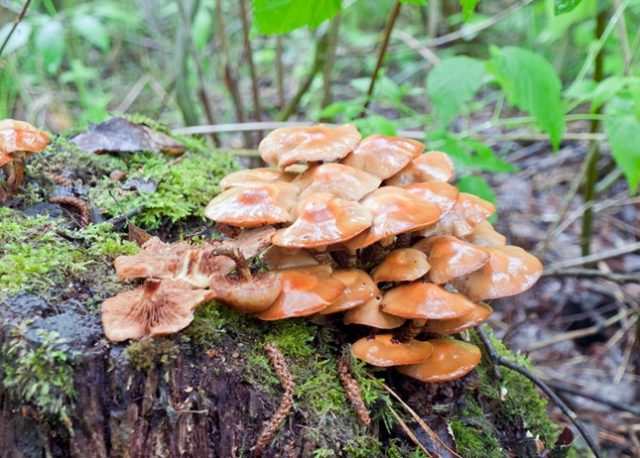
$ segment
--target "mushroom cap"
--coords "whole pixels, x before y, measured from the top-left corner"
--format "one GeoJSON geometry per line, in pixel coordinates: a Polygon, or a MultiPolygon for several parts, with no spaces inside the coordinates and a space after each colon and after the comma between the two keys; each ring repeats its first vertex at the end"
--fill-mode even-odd
{"type": "Polygon", "coordinates": [[[314,266],[320,263],[313,257],[309,251],[302,249],[291,249],[272,245],[265,253],[262,258],[266,262],[267,266],[270,270],[280,270],[298,267],[314,266]]]}
{"type": "Polygon", "coordinates": [[[382,295],[378,294],[361,305],[346,311],[343,320],[344,324],[356,324],[363,325],[379,329],[392,329],[400,327],[406,320],[402,318],[387,314],[381,311],[380,307],[382,295]]]}
{"type": "Polygon", "coordinates": [[[246,280],[238,277],[217,277],[213,278],[210,284],[210,288],[214,293],[216,299],[224,302],[236,310],[246,313],[256,313],[261,312],[269,308],[276,300],[280,294],[282,289],[282,281],[281,274],[277,272],[264,272],[262,273],[254,274],[251,279],[246,280]]]}
{"type": "Polygon", "coordinates": [[[253,227],[294,221],[289,211],[296,201],[297,187],[287,183],[279,183],[275,184],[266,184],[254,187],[238,187],[229,189],[223,192],[210,201],[205,210],[205,216],[213,221],[239,227],[253,227]]]}
{"type": "Polygon", "coordinates": [[[11,156],[8,154],[0,153],[0,167],[2,167],[13,160],[11,156]]]}
{"type": "Polygon", "coordinates": [[[473,229],[471,233],[464,237],[466,241],[482,246],[502,246],[506,245],[506,237],[495,230],[491,223],[487,221],[480,221],[473,229]]]}
{"type": "Polygon", "coordinates": [[[320,311],[321,316],[348,310],[363,304],[380,293],[377,287],[369,275],[364,271],[357,269],[349,269],[333,272],[332,277],[342,282],[345,286],[344,290],[337,300],[324,309],[320,311]]]}
{"type": "Polygon", "coordinates": [[[474,301],[493,299],[516,295],[532,287],[536,282],[542,273],[543,267],[538,259],[521,248],[514,246],[497,246],[484,248],[489,254],[489,260],[482,268],[463,277],[458,278],[452,282],[454,286],[474,301]]]}
{"type": "Polygon", "coordinates": [[[264,167],[266,168],[259,168],[239,170],[224,177],[220,182],[220,189],[225,190],[234,187],[252,187],[270,183],[283,182],[290,182],[295,178],[295,174],[287,173],[276,169],[264,167]]]}
{"type": "Polygon", "coordinates": [[[467,329],[475,327],[484,322],[488,319],[492,312],[492,308],[488,304],[480,303],[478,304],[474,304],[474,308],[470,313],[458,318],[446,320],[428,320],[423,329],[423,331],[434,334],[443,335],[459,333],[467,329]]]}
{"type": "Polygon", "coordinates": [[[433,351],[430,357],[422,363],[398,367],[397,370],[403,374],[423,382],[433,383],[451,381],[459,378],[465,375],[475,368],[479,363],[481,359],[481,353],[479,348],[471,344],[457,340],[449,339],[434,339],[429,341],[433,347],[433,351]]]}
{"type": "Polygon", "coordinates": [[[353,124],[347,124],[335,127],[331,127],[320,124],[315,126],[305,127],[291,127],[275,129],[266,136],[260,143],[258,148],[262,158],[265,162],[276,165],[281,169],[298,162],[330,162],[340,160],[353,150],[360,139],[361,135],[353,124]]]}
{"type": "Polygon", "coordinates": [[[436,284],[444,284],[454,278],[462,276],[477,270],[488,262],[489,256],[487,252],[482,248],[449,235],[442,235],[423,239],[414,245],[415,248],[428,254],[428,260],[431,266],[429,274],[429,279],[436,284]]]}
{"type": "Polygon", "coordinates": [[[473,310],[474,304],[462,294],[452,293],[432,283],[414,282],[409,284],[395,287],[385,293],[382,300],[381,309],[386,313],[405,318],[418,319],[449,319],[461,317],[473,310]]]}
{"type": "Polygon", "coordinates": [[[372,337],[364,337],[360,339],[353,344],[351,349],[354,356],[374,366],[381,367],[389,367],[403,365],[420,363],[428,359],[432,353],[432,345],[428,342],[420,341],[413,339],[406,342],[401,342],[395,339],[394,334],[378,334],[372,337]]]}
{"type": "Polygon", "coordinates": [[[359,234],[371,226],[372,220],[370,211],[364,206],[357,202],[344,200],[327,193],[316,193],[299,204],[299,216],[291,226],[278,230],[272,239],[274,245],[297,248],[321,248],[350,239],[359,234]]]}
{"type": "Polygon", "coordinates": [[[35,153],[43,151],[49,143],[49,138],[47,134],[39,130],[29,123],[8,119],[0,121],[0,155],[9,155],[15,152],[22,152],[35,153]]]}
{"type": "Polygon", "coordinates": [[[424,150],[424,144],[414,140],[406,138],[381,135],[376,134],[363,139],[347,157],[342,160],[342,163],[365,171],[382,179],[387,179],[402,169],[414,158],[421,154],[424,150]]]}
{"type": "Polygon", "coordinates": [[[257,314],[258,318],[265,320],[274,320],[311,315],[318,312],[336,300],[342,293],[345,288],[344,284],[338,280],[331,277],[330,268],[328,273],[324,266],[318,266],[322,268],[301,268],[282,271],[282,290],[275,302],[266,310],[257,314]]]}
{"type": "Polygon", "coordinates": [[[433,151],[422,154],[414,159],[404,168],[387,180],[386,184],[394,186],[405,186],[412,183],[419,182],[447,182],[454,176],[454,166],[452,160],[446,153],[433,151]]]}
{"type": "Polygon", "coordinates": [[[373,279],[376,283],[385,282],[394,282],[413,281],[424,276],[429,271],[430,266],[427,260],[427,256],[422,252],[413,248],[403,248],[391,251],[379,265],[372,272],[373,279]]]}
{"type": "Polygon", "coordinates": [[[428,228],[420,233],[425,237],[429,237],[435,235],[453,234],[457,237],[462,238],[467,236],[472,233],[475,226],[481,222],[489,218],[495,211],[495,206],[489,202],[471,194],[465,193],[460,193],[457,202],[451,211],[444,215],[440,221],[432,227],[428,228]]]}
{"type": "Polygon", "coordinates": [[[439,219],[441,213],[437,206],[419,199],[409,192],[401,188],[390,186],[384,186],[374,191],[362,200],[362,205],[368,209],[373,216],[373,223],[371,228],[344,244],[348,249],[353,250],[366,247],[382,239],[403,233],[420,230],[431,225],[439,219]]]}
{"type": "Polygon", "coordinates": [[[381,182],[379,178],[356,168],[336,163],[327,163],[315,166],[312,166],[293,181],[293,184],[302,190],[299,197],[301,200],[319,192],[326,192],[343,199],[352,200],[359,200],[366,195],[378,188],[381,182]]]}
{"type": "Polygon", "coordinates": [[[101,312],[103,325],[106,337],[112,341],[118,342],[130,339],[136,340],[148,335],[153,336],[167,335],[175,333],[189,325],[193,320],[195,307],[207,299],[211,292],[201,289],[192,289],[188,283],[177,280],[169,280],[147,279],[142,286],[130,291],[123,292],[103,302],[101,312]]]}
{"type": "Polygon", "coordinates": [[[458,189],[454,186],[445,182],[437,182],[428,182],[414,183],[407,185],[404,189],[424,200],[432,203],[438,207],[441,211],[441,215],[443,216],[449,213],[454,207],[457,202],[459,195],[458,189]]]}

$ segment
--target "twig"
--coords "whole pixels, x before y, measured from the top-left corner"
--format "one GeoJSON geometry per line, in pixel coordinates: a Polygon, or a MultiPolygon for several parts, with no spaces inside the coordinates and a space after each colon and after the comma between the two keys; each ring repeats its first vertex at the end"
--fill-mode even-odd
{"type": "Polygon", "coordinates": [[[26,0],[26,1],[13,23],[12,27],[0,47],[0,58],[2,55],[4,50],[15,31],[20,23],[24,17],[29,7],[31,0],[26,0]]]}
{"type": "Polygon", "coordinates": [[[429,63],[434,66],[440,62],[440,58],[429,48],[420,44],[421,43],[408,33],[402,30],[398,30],[396,33],[397,37],[411,48],[415,50],[429,63]]]}
{"type": "MultiPolygon", "coordinates": [[[[190,93],[187,80],[188,70],[188,55],[187,50],[191,35],[191,31],[184,21],[180,21],[177,27],[176,39],[175,64],[175,89],[176,101],[182,113],[184,120],[187,125],[193,125],[199,123],[199,118],[194,108],[195,105],[191,99],[190,93]]],[[[185,6],[186,15],[190,18],[194,16],[200,0],[190,0],[185,6]]],[[[178,5],[182,5],[182,1],[178,0],[178,5]]]]}
{"type": "Polygon", "coordinates": [[[399,14],[401,8],[401,4],[399,0],[397,0],[395,5],[388,19],[383,35],[383,40],[380,46],[377,59],[374,70],[371,76],[369,87],[367,93],[366,100],[360,113],[359,117],[364,117],[369,106],[374,90],[379,71],[380,71],[389,42],[392,31],[396,20],[399,14]]]}
{"type": "Polygon", "coordinates": [[[329,33],[329,42],[324,65],[322,70],[323,74],[323,94],[321,104],[322,109],[331,103],[332,96],[331,91],[331,75],[335,62],[336,52],[338,40],[338,35],[340,23],[340,13],[332,20],[329,33]]]}
{"type": "Polygon", "coordinates": [[[609,406],[616,409],[640,416],[640,409],[633,406],[623,404],[613,400],[607,399],[598,395],[585,392],[559,382],[548,381],[547,383],[556,390],[572,394],[595,402],[601,404],[609,406]]]}
{"type": "Polygon", "coordinates": [[[548,270],[550,271],[559,270],[564,268],[575,267],[600,261],[616,257],[634,252],[640,250],[640,242],[637,242],[618,248],[607,250],[601,252],[564,261],[560,261],[549,266],[548,270]]]}
{"type": "Polygon", "coordinates": [[[278,97],[278,105],[279,109],[283,109],[285,105],[284,78],[283,51],[282,40],[282,36],[278,35],[276,38],[276,82],[278,97]]]}
{"type": "Polygon", "coordinates": [[[553,389],[540,379],[525,368],[498,354],[494,347],[492,346],[484,329],[484,324],[476,329],[494,365],[502,366],[510,369],[525,377],[535,384],[538,388],[546,394],[552,402],[558,406],[576,428],[587,444],[596,458],[602,458],[602,454],[598,446],[589,435],[585,427],[574,412],[569,407],[553,390],[553,389]]]}
{"type": "Polygon", "coordinates": [[[543,276],[571,276],[592,278],[597,277],[612,281],[618,283],[640,283],[640,272],[627,274],[621,273],[608,272],[595,269],[577,268],[571,268],[567,269],[548,269],[544,271],[543,276]]]}
{"type": "Polygon", "coordinates": [[[115,227],[124,222],[126,222],[132,217],[140,213],[145,207],[141,205],[123,214],[109,219],[104,222],[112,225],[115,227]]]}
{"type": "Polygon", "coordinates": [[[289,414],[293,406],[293,399],[295,388],[295,384],[287,366],[286,360],[275,343],[268,342],[265,346],[265,350],[276,373],[284,389],[284,393],[279,406],[277,410],[269,420],[265,422],[257,440],[256,444],[253,448],[253,455],[259,457],[274,435],[280,424],[289,414]]]}
{"type": "Polygon", "coordinates": [[[411,430],[406,423],[395,410],[391,405],[387,405],[387,407],[394,417],[395,419],[404,431],[414,444],[424,452],[429,458],[431,455],[424,445],[422,444],[411,430]]]}
{"type": "MultiPolygon", "coordinates": [[[[254,61],[250,38],[250,28],[247,16],[246,0],[237,0],[239,1],[243,35],[243,43],[245,56],[249,67],[252,86],[252,93],[254,101],[254,116],[257,121],[262,121],[262,112],[259,89],[258,79],[254,61]]],[[[261,132],[258,136],[262,137],[261,132]]]]}
{"type": "Polygon", "coordinates": [[[342,385],[351,403],[353,408],[361,422],[367,427],[369,427],[371,423],[371,418],[362,397],[358,383],[350,373],[347,357],[343,356],[338,359],[337,365],[338,367],[338,374],[342,385]]]}
{"type": "Polygon", "coordinates": [[[79,226],[83,228],[87,227],[90,221],[90,213],[86,203],[80,199],[75,197],[69,196],[60,196],[58,197],[53,197],[49,198],[49,203],[56,203],[62,205],[69,206],[77,210],[80,218],[78,222],[79,226]]]}

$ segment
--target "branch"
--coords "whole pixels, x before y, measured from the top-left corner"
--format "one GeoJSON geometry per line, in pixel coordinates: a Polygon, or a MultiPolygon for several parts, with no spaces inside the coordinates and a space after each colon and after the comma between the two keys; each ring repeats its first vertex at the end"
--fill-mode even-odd
{"type": "Polygon", "coordinates": [[[598,253],[558,262],[551,265],[548,269],[548,271],[556,271],[564,268],[575,267],[600,261],[635,252],[640,250],[640,242],[634,242],[636,243],[629,244],[622,247],[603,251],[598,253]]]}
{"type": "Polygon", "coordinates": [[[548,384],[558,391],[562,391],[573,395],[587,399],[600,404],[606,405],[618,410],[628,412],[634,415],[640,416],[640,408],[628,405],[622,404],[616,401],[610,400],[594,394],[584,392],[559,382],[548,382],[548,384]]]}
{"type": "Polygon", "coordinates": [[[20,12],[14,21],[13,25],[11,29],[0,47],[0,58],[3,52],[7,45],[11,37],[14,33],[17,27],[24,17],[26,13],[31,2],[31,0],[26,0],[26,1],[20,12]]]}
{"type": "Polygon", "coordinates": [[[543,272],[543,276],[571,276],[591,278],[601,278],[618,283],[640,283],[640,272],[627,274],[623,273],[608,272],[595,269],[577,268],[568,268],[566,269],[548,269],[543,272]]]}

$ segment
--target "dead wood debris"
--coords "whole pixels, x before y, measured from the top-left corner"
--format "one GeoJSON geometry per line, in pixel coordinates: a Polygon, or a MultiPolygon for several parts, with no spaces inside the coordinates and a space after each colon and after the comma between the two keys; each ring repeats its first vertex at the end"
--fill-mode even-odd
{"type": "Polygon", "coordinates": [[[350,373],[347,359],[343,356],[338,359],[338,372],[341,383],[354,410],[361,422],[367,427],[369,427],[371,423],[371,418],[361,395],[361,391],[357,382],[350,373]]]}
{"type": "Polygon", "coordinates": [[[88,226],[90,221],[90,213],[87,204],[79,198],[68,196],[61,196],[57,197],[50,197],[49,202],[71,207],[77,211],[79,215],[79,219],[78,223],[80,227],[84,228],[88,226]]]}

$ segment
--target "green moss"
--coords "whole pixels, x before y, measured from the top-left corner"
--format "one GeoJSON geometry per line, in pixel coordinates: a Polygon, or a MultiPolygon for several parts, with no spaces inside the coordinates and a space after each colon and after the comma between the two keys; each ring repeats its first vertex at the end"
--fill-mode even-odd
{"type": "Polygon", "coordinates": [[[158,366],[165,366],[171,364],[179,356],[180,352],[179,347],[171,339],[165,338],[144,337],[140,340],[129,344],[124,353],[131,363],[133,367],[142,372],[146,372],[158,366]]]}
{"type": "Polygon", "coordinates": [[[298,319],[274,322],[270,326],[265,340],[275,343],[283,354],[288,357],[297,358],[304,358],[312,355],[318,351],[311,344],[315,339],[317,332],[317,327],[305,320],[298,319]]]}
{"type": "Polygon", "coordinates": [[[466,405],[464,410],[456,417],[460,418],[451,422],[450,424],[456,443],[458,451],[466,458],[500,458],[505,455],[501,449],[500,442],[493,429],[490,422],[485,418],[485,414],[481,406],[472,398],[469,395],[466,400],[466,405]]]}

